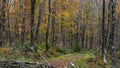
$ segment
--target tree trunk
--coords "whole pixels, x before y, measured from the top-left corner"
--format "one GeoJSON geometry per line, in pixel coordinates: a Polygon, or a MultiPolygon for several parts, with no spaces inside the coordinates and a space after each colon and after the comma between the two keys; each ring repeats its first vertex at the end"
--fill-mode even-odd
{"type": "Polygon", "coordinates": [[[37,41],[37,37],[39,33],[40,24],[41,24],[43,16],[42,18],[43,14],[43,12],[44,4],[45,0],[43,3],[39,3],[39,13],[37,26],[35,33],[35,41],[37,41]]]}
{"type": "Polygon", "coordinates": [[[83,26],[82,30],[83,28],[81,37],[82,39],[82,43],[81,41],[82,47],[82,51],[84,49],[84,45],[85,37],[85,32],[86,30],[83,26]]]}
{"type": "Polygon", "coordinates": [[[31,40],[30,45],[32,50],[33,50],[34,44],[34,15],[35,3],[36,0],[31,0],[31,16],[30,29],[30,34],[31,40]]]}
{"type": "Polygon", "coordinates": [[[50,24],[51,12],[51,0],[49,0],[48,5],[49,12],[48,17],[48,22],[46,30],[46,51],[48,51],[49,47],[48,42],[49,32],[50,24]]]}
{"type": "Polygon", "coordinates": [[[112,43],[112,64],[111,68],[117,68],[116,61],[116,47],[117,43],[116,32],[117,34],[116,29],[116,0],[110,0],[108,1],[112,3],[111,10],[112,8],[111,15],[112,13],[112,18],[111,31],[112,39],[111,37],[112,43]]]}
{"type": "Polygon", "coordinates": [[[92,28],[90,39],[90,49],[94,48],[93,47],[93,30],[92,28]]]}
{"type": "Polygon", "coordinates": [[[62,21],[60,31],[60,46],[62,49],[63,45],[63,18],[62,16],[62,21]]]}
{"type": "MultiPolygon", "coordinates": [[[[21,10],[23,10],[22,17],[21,28],[21,32],[20,45],[23,46],[24,44],[24,42],[25,38],[24,40],[25,34],[25,16],[26,12],[25,14],[26,10],[24,7],[24,3],[21,2],[21,10]]],[[[25,3],[25,5],[26,5],[26,4],[25,3]]]]}
{"type": "Polygon", "coordinates": [[[56,21],[55,15],[56,17],[56,9],[55,5],[56,7],[56,2],[53,2],[53,6],[54,6],[52,13],[53,15],[52,20],[52,24],[51,31],[52,29],[51,40],[51,45],[54,46],[55,33],[55,21],[56,23],[55,19],[56,21]]]}
{"type": "Polygon", "coordinates": [[[1,4],[1,8],[0,12],[1,10],[0,18],[1,16],[0,25],[0,46],[3,46],[5,42],[5,35],[4,37],[5,31],[5,21],[6,23],[5,17],[5,13],[6,9],[5,11],[6,5],[5,7],[6,3],[6,0],[2,0],[1,4]]]}
{"type": "Polygon", "coordinates": [[[105,26],[105,0],[103,0],[103,12],[102,25],[102,52],[104,55],[103,60],[104,58],[104,64],[107,64],[107,48],[106,41],[107,39],[106,38],[107,36],[105,26]]]}
{"type": "Polygon", "coordinates": [[[7,19],[8,27],[7,25],[8,30],[6,31],[8,31],[9,43],[10,47],[12,47],[12,46],[11,33],[10,25],[9,18],[9,7],[10,9],[9,5],[9,1],[8,0],[7,6],[8,10],[7,11],[7,19]]]}

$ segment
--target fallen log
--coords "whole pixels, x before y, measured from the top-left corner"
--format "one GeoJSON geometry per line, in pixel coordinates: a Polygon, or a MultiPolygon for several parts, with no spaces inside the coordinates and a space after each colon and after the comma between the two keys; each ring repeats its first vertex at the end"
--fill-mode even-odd
{"type": "Polygon", "coordinates": [[[50,65],[38,63],[39,62],[29,62],[23,61],[9,60],[0,60],[0,68],[55,68],[55,67],[50,65]]]}

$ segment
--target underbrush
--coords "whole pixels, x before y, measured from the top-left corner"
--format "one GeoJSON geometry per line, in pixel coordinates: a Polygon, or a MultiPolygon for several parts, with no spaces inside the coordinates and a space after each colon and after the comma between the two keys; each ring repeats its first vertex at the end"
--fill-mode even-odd
{"type": "Polygon", "coordinates": [[[46,59],[47,60],[54,57],[58,57],[66,54],[72,53],[73,51],[68,49],[62,48],[60,48],[56,46],[51,48],[47,51],[46,52],[45,45],[45,44],[40,45],[36,44],[35,43],[34,50],[34,51],[31,50],[29,45],[27,44],[29,43],[25,43],[23,47],[15,48],[6,47],[0,48],[0,59],[15,60],[23,61],[38,62],[42,62],[46,59]]]}
{"type": "MultiPolygon", "coordinates": [[[[52,47],[47,51],[45,49],[45,44],[39,45],[35,44],[35,51],[30,51],[30,48],[26,44],[24,48],[16,48],[18,49],[14,48],[6,47],[0,48],[0,59],[15,60],[23,61],[34,62],[40,62],[44,63],[46,59],[47,60],[54,60],[58,59],[73,60],[77,60],[76,64],[74,64],[80,68],[110,68],[111,61],[109,60],[107,65],[104,65],[103,60],[103,58],[101,54],[95,54],[97,53],[92,51],[80,52],[76,52],[73,50],[62,48],[56,46],[52,47]],[[84,55],[84,57],[78,57],[77,59],[73,57],[76,55],[84,55]],[[73,58],[75,59],[70,59],[73,58]]],[[[117,55],[118,61],[118,65],[120,65],[120,53],[118,50],[117,55]]],[[[108,59],[111,59],[110,55],[108,55],[108,59]]]]}
{"type": "MultiPolygon", "coordinates": [[[[107,62],[109,63],[105,64],[104,65],[103,56],[100,54],[94,54],[97,56],[93,57],[92,57],[86,60],[85,62],[89,68],[111,68],[111,55],[109,53],[107,57],[107,62]]],[[[120,61],[119,63],[120,59],[119,56],[120,58],[120,54],[118,50],[117,52],[117,64],[118,68],[120,67],[120,61]]]]}
{"type": "Polygon", "coordinates": [[[86,65],[85,61],[92,57],[94,57],[92,52],[83,52],[80,54],[84,54],[84,57],[83,58],[79,58],[77,62],[78,67],[83,68],[88,68],[87,63],[86,65]]]}
{"type": "Polygon", "coordinates": [[[14,50],[8,47],[3,47],[5,48],[0,48],[0,59],[13,60],[27,61],[33,61],[33,60],[32,57],[33,59],[33,54],[29,52],[25,52],[21,50],[14,50]]]}

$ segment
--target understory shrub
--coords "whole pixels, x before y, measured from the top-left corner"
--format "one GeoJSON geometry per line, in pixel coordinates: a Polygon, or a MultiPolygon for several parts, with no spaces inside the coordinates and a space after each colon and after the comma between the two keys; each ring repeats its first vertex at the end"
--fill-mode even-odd
{"type": "Polygon", "coordinates": [[[80,52],[81,51],[81,47],[80,43],[75,42],[73,48],[74,52],[80,52]]]}
{"type": "Polygon", "coordinates": [[[30,50],[30,44],[27,42],[25,42],[23,46],[23,49],[27,51],[28,50],[30,50]]]}

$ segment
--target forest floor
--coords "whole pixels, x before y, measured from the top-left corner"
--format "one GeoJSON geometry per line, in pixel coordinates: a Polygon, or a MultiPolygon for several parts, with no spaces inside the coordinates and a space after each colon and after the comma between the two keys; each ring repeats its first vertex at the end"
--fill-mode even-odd
{"type": "MultiPolygon", "coordinates": [[[[70,66],[74,64],[77,68],[111,68],[111,58],[109,54],[108,57],[108,64],[106,65],[104,65],[103,57],[98,53],[97,55],[96,53],[89,51],[85,52],[75,53],[72,53],[64,55],[49,59],[48,61],[50,64],[51,65],[55,66],[57,68],[73,68],[70,66]]],[[[118,53],[117,56],[118,60],[117,58],[118,61],[117,64],[118,68],[120,68],[120,53],[118,53]]]]}
{"type": "Polygon", "coordinates": [[[50,64],[51,65],[55,66],[57,68],[66,68],[72,65],[75,66],[79,67],[76,65],[82,65],[82,67],[85,67],[85,63],[83,62],[83,58],[84,60],[90,58],[90,54],[80,54],[76,53],[74,54],[69,54],[55,58],[53,58],[48,61],[50,64]]]}
{"type": "MultiPolygon", "coordinates": [[[[72,67],[71,66],[71,65],[75,66],[77,68],[112,68],[110,66],[110,62],[109,60],[107,65],[104,65],[103,60],[103,58],[101,57],[96,57],[94,54],[87,52],[83,53],[79,53],[69,54],[62,56],[60,56],[56,58],[49,59],[48,63],[49,61],[50,65],[57,67],[55,68],[74,68],[72,67]]],[[[120,68],[120,63],[117,64],[118,68],[120,68]]],[[[118,59],[119,60],[120,62],[120,59],[118,59]]]]}
{"type": "MultiPolygon", "coordinates": [[[[41,60],[41,55],[45,57],[46,61],[51,65],[55,66],[57,68],[73,68],[69,66],[73,65],[74,67],[74,65],[79,68],[110,68],[111,57],[108,57],[109,61],[108,60],[108,65],[104,66],[103,59],[103,57],[102,56],[98,54],[98,52],[95,53],[91,51],[83,52],[76,53],[76,52],[67,51],[63,50],[64,51],[60,50],[59,51],[59,52],[55,50],[54,49],[48,52],[44,52],[43,50],[42,54],[41,51],[41,50],[37,52],[37,53],[29,52],[30,51],[26,52],[28,51],[16,50],[12,51],[8,48],[0,48],[0,59],[4,59],[11,60],[9,59],[24,61],[32,62],[36,62],[45,63],[45,60],[44,62],[43,57],[41,60]],[[40,52],[39,54],[38,52],[39,52],[40,52]]],[[[119,63],[118,64],[118,68],[120,68],[120,52],[117,54],[119,63]]]]}

